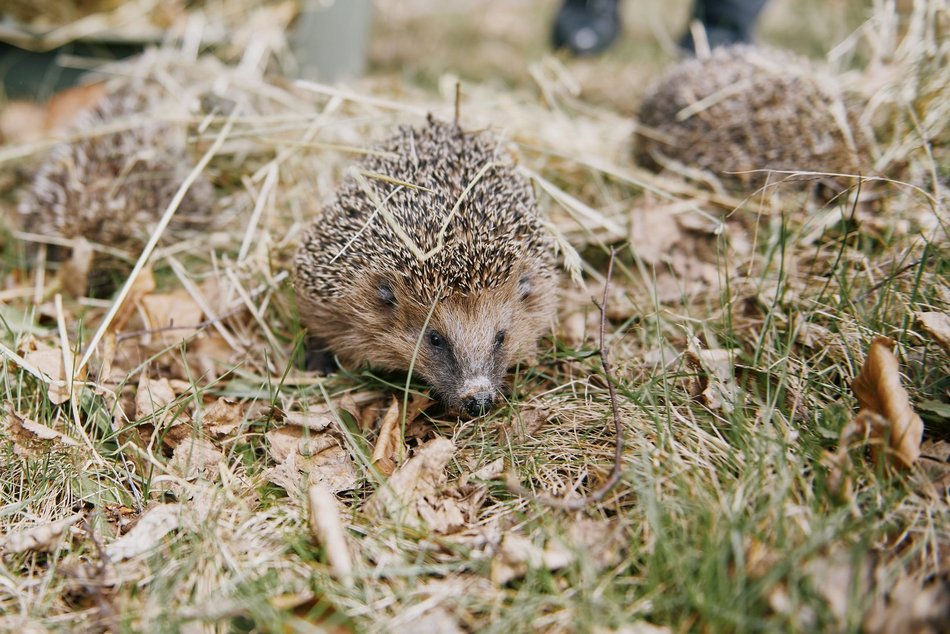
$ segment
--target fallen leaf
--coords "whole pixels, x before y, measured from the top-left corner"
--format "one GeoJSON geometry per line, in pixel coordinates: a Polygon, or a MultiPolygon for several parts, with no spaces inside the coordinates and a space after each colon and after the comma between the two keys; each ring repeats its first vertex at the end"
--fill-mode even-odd
{"type": "Polygon", "coordinates": [[[26,361],[39,370],[53,382],[48,385],[48,399],[55,405],[59,405],[69,400],[69,395],[65,386],[66,382],[66,372],[63,360],[63,353],[61,349],[45,348],[27,352],[24,357],[26,361]]]}
{"type": "Polygon", "coordinates": [[[71,447],[76,447],[80,445],[70,437],[47,426],[20,415],[14,410],[12,402],[6,401],[3,406],[7,412],[6,423],[6,431],[13,443],[14,453],[22,458],[36,457],[45,453],[59,444],[71,447]]]}
{"type": "Polygon", "coordinates": [[[334,495],[325,487],[321,485],[314,485],[309,488],[308,497],[310,504],[310,516],[311,530],[317,543],[323,547],[335,576],[343,581],[347,585],[352,585],[352,561],[345,531],[341,522],[339,504],[334,495]]]}
{"type": "Polygon", "coordinates": [[[156,547],[166,535],[180,527],[182,522],[182,514],[184,507],[180,504],[160,504],[146,511],[130,531],[106,547],[105,551],[111,562],[120,562],[149,551],[156,547]]]}
{"type": "MultiPolygon", "coordinates": [[[[878,337],[873,340],[866,360],[859,374],[851,385],[861,409],[869,410],[883,416],[889,423],[889,434],[884,447],[887,456],[892,456],[897,466],[908,468],[918,459],[923,432],[923,422],[911,406],[908,394],[901,384],[898,361],[893,352],[894,340],[884,337],[878,337]]],[[[872,455],[881,454],[882,447],[872,445],[872,455]]]]}
{"type": "Polygon", "coordinates": [[[245,407],[242,403],[220,396],[216,401],[202,410],[200,422],[206,431],[216,437],[228,436],[243,423],[245,416],[245,407]]]}
{"type": "Polygon", "coordinates": [[[950,317],[946,313],[938,312],[917,312],[915,317],[921,329],[943,348],[946,353],[950,354],[950,317]]]}
{"type": "Polygon", "coordinates": [[[568,546],[578,553],[583,553],[585,562],[591,562],[597,569],[601,569],[616,565],[620,562],[627,545],[627,541],[623,533],[622,526],[619,522],[607,520],[596,520],[583,518],[570,523],[567,527],[565,538],[568,546]]]}
{"type": "Polygon", "coordinates": [[[402,437],[402,427],[400,423],[401,411],[399,401],[393,396],[391,404],[384,416],[372,455],[371,464],[378,469],[381,474],[387,477],[393,473],[398,463],[402,462],[404,455],[404,443],[402,437]]]}
{"type": "Polygon", "coordinates": [[[393,634],[464,634],[456,618],[443,608],[437,606],[427,611],[420,616],[414,616],[410,623],[400,622],[388,630],[393,634]]]}
{"type": "Polygon", "coordinates": [[[947,631],[947,625],[950,620],[950,588],[944,579],[919,580],[911,576],[901,576],[886,595],[879,592],[864,616],[863,631],[869,634],[888,634],[896,632],[912,632],[916,634],[940,634],[947,631]]]}
{"type": "Polygon", "coordinates": [[[211,442],[207,440],[195,437],[178,443],[174,450],[169,466],[170,470],[185,479],[192,479],[199,476],[207,477],[217,472],[218,466],[224,457],[223,452],[211,442]]]}
{"type": "Polygon", "coordinates": [[[677,221],[674,207],[681,206],[679,202],[672,205],[646,205],[630,211],[630,244],[633,252],[649,265],[655,265],[665,260],[668,256],[671,248],[681,240],[682,232],[677,221]]]}
{"type": "Polygon", "coordinates": [[[82,514],[78,513],[60,520],[41,524],[19,531],[8,533],[3,543],[4,550],[9,553],[18,553],[30,551],[37,552],[48,552],[55,547],[57,539],[70,527],[83,518],[82,514]]]}
{"type": "Polygon", "coordinates": [[[297,471],[307,474],[307,479],[310,485],[322,485],[334,493],[354,488],[357,482],[358,474],[348,451],[339,445],[339,441],[329,433],[309,433],[309,430],[296,426],[286,426],[269,431],[265,435],[268,441],[268,451],[272,458],[280,464],[266,473],[268,480],[290,490],[298,490],[303,483],[293,474],[297,471]]]}
{"type": "Polygon", "coordinates": [[[308,429],[312,431],[322,431],[334,423],[335,419],[329,406],[325,405],[311,407],[307,412],[286,412],[284,415],[284,421],[290,425],[294,425],[308,429]]]}
{"type": "Polygon", "coordinates": [[[125,300],[117,312],[108,329],[112,332],[118,332],[124,329],[129,320],[135,313],[141,299],[145,296],[154,291],[156,287],[156,283],[150,266],[146,266],[138,274],[129,290],[125,300]]]}
{"type": "Polygon", "coordinates": [[[866,556],[857,559],[849,552],[842,548],[826,556],[813,559],[807,562],[804,567],[804,572],[820,595],[825,599],[832,613],[842,627],[847,623],[847,619],[853,600],[866,596],[870,589],[870,567],[866,556]]]}
{"type": "Polygon", "coordinates": [[[147,418],[151,419],[151,423],[158,429],[173,413],[165,408],[175,400],[175,394],[168,380],[164,378],[154,380],[149,378],[144,371],[139,380],[135,401],[136,407],[136,419],[141,420],[147,418]]]}
{"type": "Polygon", "coordinates": [[[194,337],[199,331],[203,316],[203,310],[185,289],[177,289],[169,293],[144,295],[139,301],[147,320],[147,326],[159,346],[166,347],[176,345],[182,341],[194,337]]]}
{"type": "Polygon", "coordinates": [[[702,349],[697,341],[693,341],[685,356],[687,364],[697,372],[696,377],[688,382],[687,389],[691,397],[701,402],[711,410],[721,410],[727,413],[731,412],[734,408],[738,394],[738,388],[733,373],[735,351],[724,349],[702,349]]]}
{"type": "Polygon", "coordinates": [[[420,507],[431,517],[439,512],[425,498],[430,497],[437,498],[438,488],[446,482],[444,469],[455,453],[455,444],[444,438],[437,438],[419,448],[414,456],[407,461],[394,472],[385,485],[381,486],[367,501],[364,507],[366,513],[371,517],[389,516],[410,524],[418,523],[420,519],[420,507]]]}
{"type": "Polygon", "coordinates": [[[536,569],[557,570],[570,564],[574,559],[574,554],[567,549],[564,545],[553,539],[549,539],[544,548],[535,545],[528,537],[515,533],[508,533],[502,539],[498,551],[492,560],[490,577],[493,583],[498,586],[504,585],[510,581],[524,577],[530,569],[536,569]]]}
{"type": "Polygon", "coordinates": [[[865,444],[873,439],[879,445],[890,426],[889,422],[881,416],[869,410],[862,410],[842,428],[839,437],[837,450],[826,453],[822,461],[827,471],[827,487],[830,493],[836,497],[848,501],[852,500],[851,489],[851,476],[852,464],[849,452],[858,444],[854,439],[859,439],[861,444],[865,444]]]}

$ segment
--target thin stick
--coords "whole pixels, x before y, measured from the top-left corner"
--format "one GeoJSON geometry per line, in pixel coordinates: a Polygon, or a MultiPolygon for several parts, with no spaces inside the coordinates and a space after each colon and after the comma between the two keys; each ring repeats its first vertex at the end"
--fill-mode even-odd
{"type": "Polygon", "coordinates": [[[584,497],[571,499],[557,498],[545,493],[535,494],[521,485],[514,474],[509,474],[506,486],[512,493],[526,497],[532,497],[537,501],[547,506],[569,510],[581,510],[604,499],[620,480],[622,473],[622,457],[624,446],[624,428],[621,422],[615,386],[612,376],[605,336],[608,293],[616,251],[611,249],[606,276],[602,301],[598,305],[600,312],[600,346],[599,353],[609,393],[611,408],[615,431],[615,452],[612,470],[607,479],[598,489],[584,497]]]}
{"type": "Polygon", "coordinates": [[[112,306],[89,343],[87,348],[76,369],[77,373],[81,371],[90,360],[102,338],[108,330],[113,320],[119,311],[136,279],[149,260],[152,253],[161,237],[191,186],[222,146],[234,123],[235,117],[240,112],[240,107],[236,107],[222,128],[215,141],[184,181],[169,204],[122,288],[112,306]]]}
{"type": "Polygon", "coordinates": [[[455,92],[454,115],[454,123],[457,127],[459,125],[460,117],[461,93],[461,85],[460,81],[456,81],[455,86],[455,92]]]}

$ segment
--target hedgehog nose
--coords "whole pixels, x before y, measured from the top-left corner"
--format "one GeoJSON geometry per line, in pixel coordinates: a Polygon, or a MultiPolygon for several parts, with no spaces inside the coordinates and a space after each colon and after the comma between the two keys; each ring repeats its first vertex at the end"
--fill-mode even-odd
{"type": "Polygon", "coordinates": [[[464,403],[464,407],[467,413],[473,417],[477,417],[486,413],[492,408],[494,398],[492,392],[488,391],[480,391],[465,399],[464,403]]]}

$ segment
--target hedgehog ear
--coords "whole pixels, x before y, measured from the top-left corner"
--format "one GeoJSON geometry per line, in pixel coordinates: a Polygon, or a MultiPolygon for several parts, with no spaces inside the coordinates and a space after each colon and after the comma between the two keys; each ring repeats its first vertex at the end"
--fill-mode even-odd
{"type": "Polygon", "coordinates": [[[382,303],[391,308],[396,308],[396,297],[390,282],[387,280],[383,279],[379,281],[377,288],[377,294],[382,303]]]}
{"type": "Polygon", "coordinates": [[[519,280],[518,284],[518,288],[522,300],[526,300],[531,293],[532,289],[532,282],[530,276],[526,274],[522,276],[519,280]]]}

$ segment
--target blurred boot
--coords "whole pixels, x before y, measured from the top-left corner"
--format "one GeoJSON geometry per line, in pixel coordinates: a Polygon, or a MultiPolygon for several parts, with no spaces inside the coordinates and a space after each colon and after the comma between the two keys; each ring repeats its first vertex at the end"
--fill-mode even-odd
{"type": "MultiPolygon", "coordinates": [[[[756,22],[767,0],[695,0],[692,19],[699,20],[703,25],[710,48],[752,42],[756,22]]],[[[690,54],[695,54],[695,44],[691,30],[687,30],[680,40],[680,47],[690,54]]]]}
{"type": "Polygon", "coordinates": [[[618,0],[565,0],[556,17],[553,32],[553,44],[556,49],[565,48],[575,55],[580,56],[594,55],[603,52],[615,41],[620,31],[618,0]]]}

